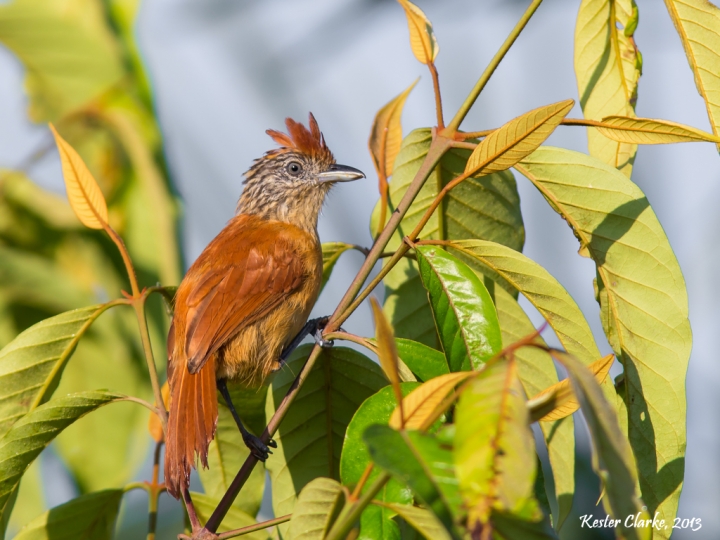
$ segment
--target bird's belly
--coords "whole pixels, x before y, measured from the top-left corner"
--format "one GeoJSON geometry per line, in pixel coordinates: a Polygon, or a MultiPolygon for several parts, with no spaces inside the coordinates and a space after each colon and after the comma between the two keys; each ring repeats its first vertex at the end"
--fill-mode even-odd
{"type": "Polygon", "coordinates": [[[239,382],[249,387],[258,387],[270,373],[278,367],[279,358],[282,351],[304,326],[316,298],[316,293],[309,298],[308,291],[300,290],[256,323],[243,329],[224,346],[219,350],[219,361],[217,365],[217,377],[239,382]]]}

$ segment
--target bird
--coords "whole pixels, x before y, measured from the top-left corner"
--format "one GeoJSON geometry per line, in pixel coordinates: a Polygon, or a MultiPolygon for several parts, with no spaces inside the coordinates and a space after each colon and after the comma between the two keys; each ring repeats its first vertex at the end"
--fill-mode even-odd
{"type": "Polygon", "coordinates": [[[245,443],[256,458],[265,461],[276,444],[271,440],[266,444],[245,429],[227,391],[227,381],[239,382],[248,387],[258,387],[270,373],[280,368],[289,351],[311,332],[323,346],[321,330],[327,318],[306,321],[322,287],[322,252],[317,230],[318,219],[326,196],[334,184],[366,177],[359,169],[337,164],[311,112],[307,126],[288,118],[285,122],[287,133],[271,130],[265,131],[279,146],[255,160],[245,175],[244,186],[233,217],[193,263],[177,289],[167,344],[168,366],[167,370],[170,394],[164,469],[167,491],[176,498],[187,497],[191,470],[198,462],[207,469],[208,448],[215,435],[218,413],[217,390],[222,394],[238,425],[245,443]]]}

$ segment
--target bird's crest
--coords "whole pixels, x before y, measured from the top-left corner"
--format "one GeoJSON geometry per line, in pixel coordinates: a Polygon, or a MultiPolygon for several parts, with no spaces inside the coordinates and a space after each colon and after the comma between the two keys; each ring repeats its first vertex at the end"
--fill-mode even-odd
{"type": "Polygon", "coordinates": [[[326,144],[324,138],[312,113],[309,113],[309,129],[305,127],[302,123],[297,122],[290,118],[286,118],[285,122],[288,134],[283,133],[279,131],[269,129],[266,132],[275,142],[281,145],[283,149],[294,150],[307,154],[316,159],[320,159],[334,162],[333,156],[326,144]]]}

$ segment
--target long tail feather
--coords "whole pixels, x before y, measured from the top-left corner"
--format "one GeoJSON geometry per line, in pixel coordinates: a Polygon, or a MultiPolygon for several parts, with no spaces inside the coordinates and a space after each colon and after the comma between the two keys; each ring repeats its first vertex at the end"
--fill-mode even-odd
{"type": "Polygon", "coordinates": [[[215,357],[213,354],[197,373],[191,375],[186,366],[173,366],[170,383],[171,393],[170,411],[165,456],[165,481],[168,492],[176,498],[180,497],[182,489],[189,486],[191,468],[195,467],[197,455],[201,464],[207,468],[208,447],[215,435],[218,415],[215,364],[215,357]]]}

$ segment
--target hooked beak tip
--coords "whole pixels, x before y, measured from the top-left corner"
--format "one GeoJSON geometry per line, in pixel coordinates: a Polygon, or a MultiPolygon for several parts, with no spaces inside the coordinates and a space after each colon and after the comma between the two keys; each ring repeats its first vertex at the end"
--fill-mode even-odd
{"type": "Polygon", "coordinates": [[[347,182],[365,178],[364,172],[352,167],[343,165],[333,164],[328,170],[321,173],[318,176],[319,181],[323,183],[330,182],[347,182]]]}

